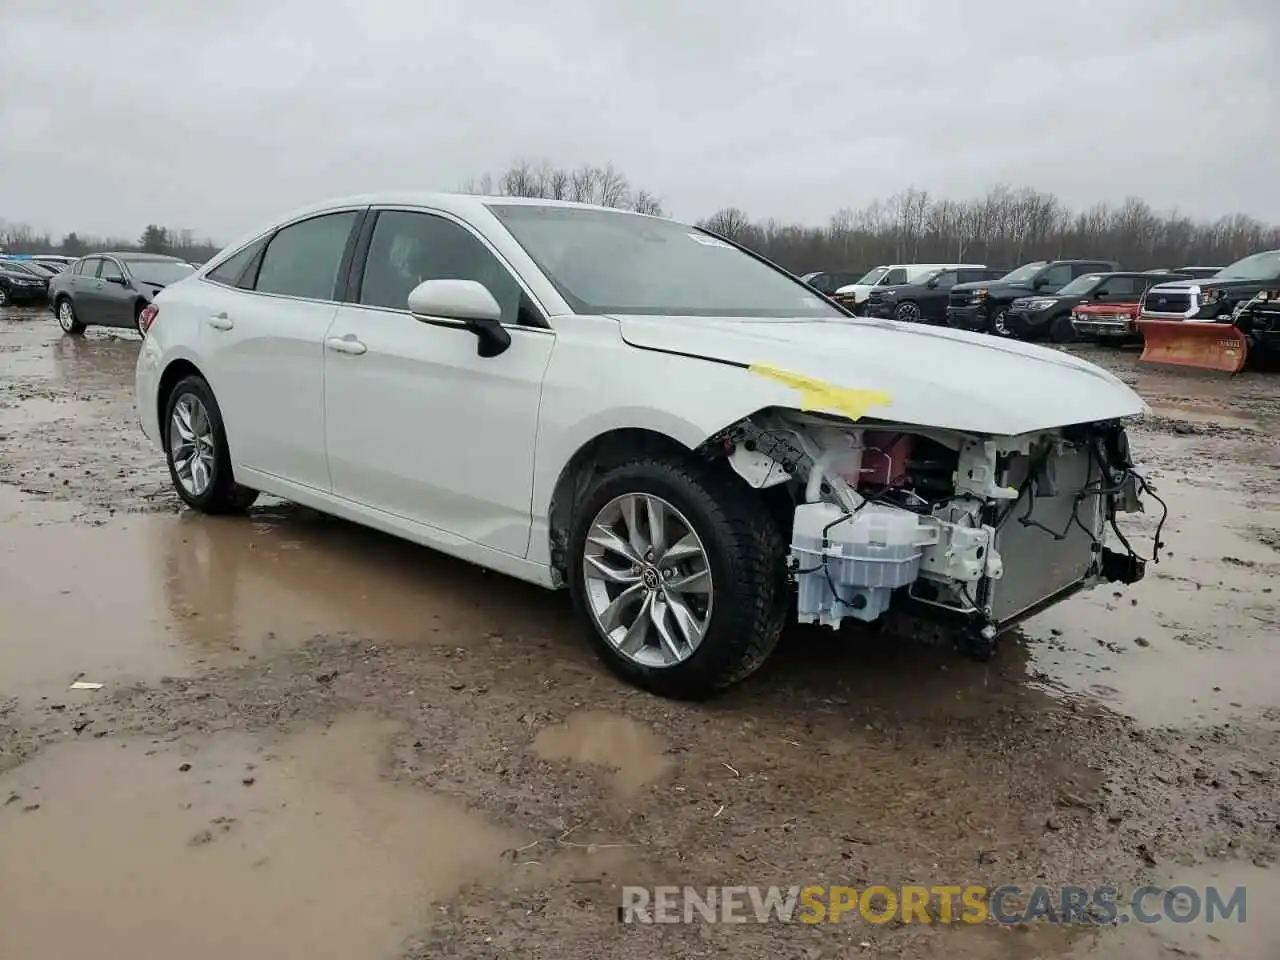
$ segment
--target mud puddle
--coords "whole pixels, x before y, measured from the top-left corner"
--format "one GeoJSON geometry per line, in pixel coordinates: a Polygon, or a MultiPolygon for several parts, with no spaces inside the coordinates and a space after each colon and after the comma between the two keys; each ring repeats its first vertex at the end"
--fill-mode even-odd
{"type": "Polygon", "coordinates": [[[376,642],[458,646],[499,630],[513,637],[540,637],[563,631],[570,613],[560,597],[493,575],[406,543],[286,504],[262,508],[245,517],[211,518],[191,513],[122,515],[89,523],[66,522],[77,512],[73,504],[24,497],[0,486],[0,512],[5,518],[5,536],[0,551],[0,605],[6,614],[0,642],[5,694],[59,694],[74,677],[115,682],[193,675],[202,668],[229,664],[290,649],[318,634],[353,632],[376,642]]]}
{"type": "MultiPolygon", "coordinates": [[[[1092,697],[1148,726],[1215,724],[1257,714],[1280,704],[1280,694],[1271,671],[1280,648],[1280,557],[1249,532],[1257,514],[1231,483],[1204,487],[1200,478],[1165,474],[1157,485],[1171,512],[1161,537],[1166,545],[1159,564],[1148,564],[1145,580],[1131,586],[1101,586],[1030,620],[1022,629],[1032,640],[1029,670],[1050,687],[1092,697]]],[[[1154,503],[1140,523],[1148,546],[1160,508],[1154,503]]]]}
{"type": "Polygon", "coordinates": [[[611,771],[612,788],[621,795],[632,795],[642,787],[667,775],[674,764],[665,754],[665,744],[649,728],[626,717],[599,711],[584,711],[573,715],[560,725],[547,727],[540,731],[533,743],[534,752],[544,760],[572,762],[606,768],[611,771]]]}
{"type": "Polygon", "coordinates": [[[58,956],[62,960],[111,956],[223,960],[232,956],[376,958],[396,956],[404,939],[430,922],[432,904],[499,870],[513,837],[459,806],[422,790],[394,785],[378,775],[394,727],[365,717],[346,717],[331,727],[264,742],[232,734],[185,745],[152,746],[149,741],[66,743],[0,778],[0,798],[15,797],[0,813],[0,959],[58,956]]]}
{"type": "Polygon", "coordinates": [[[1223,406],[1202,401],[1194,402],[1179,402],[1167,401],[1149,404],[1151,411],[1155,416],[1196,423],[1230,427],[1259,428],[1261,422],[1242,411],[1223,406]]]}

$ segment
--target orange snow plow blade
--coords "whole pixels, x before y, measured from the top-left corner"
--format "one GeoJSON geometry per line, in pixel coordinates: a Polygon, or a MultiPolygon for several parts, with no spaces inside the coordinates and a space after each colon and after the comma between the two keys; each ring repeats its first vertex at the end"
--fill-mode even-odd
{"type": "Polygon", "coordinates": [[[1235,374],[1244,367],[1248,353],[1248,341],[1233,324],[1139,319],[1137,325],[1143,336],[1144,346],[1140,362],[1180,366],[1235,374]]]}

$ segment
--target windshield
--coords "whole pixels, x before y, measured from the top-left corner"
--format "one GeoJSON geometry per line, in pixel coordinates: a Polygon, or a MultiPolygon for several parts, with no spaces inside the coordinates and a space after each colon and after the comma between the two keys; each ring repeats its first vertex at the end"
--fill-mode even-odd
{"type": "Polygon", "coordinates": [[[1068,296],[1089,293],[1102,279],[1101,275],[1095,274],[1089,274],[1077,278],[1059,290],[1055,296],[1068,296]]]}
{"type": "Polygon", "coordinates": [[[142,282],[162,286],[174,283],[194,273],[194,268],[188,263],[163,260],[138,260],[130,259],[125,262],[130,274],[136,279],[142,282]]]}
{"type": "Polygon", "coordinates": [[[864,285],[874,285],[890,270],[886,265],[874,268],[854,283],[864,285]]]}
{"type": "Polygon", "coordinates": [[[1026,264],[1016,269],[1000,278],[1001,282],[1017,283],[1030,281],[1048,262],[1038,261],[1026,264]]]}
{"type": "Polygon", "coordinates": [[[1215,278],[1254,280],[1270,280],[1280,278],[1280,250],[1254,254],[1224,268],[1217,274],[1215,278]]]}
{"type": "Polygon", "coordinates": [[[814,294],[813,289],[711,235],[674,222],[628,213],[587,208],[495,203],[489,207],[576,313],[699,316],[845,318],[845,314],[814,294]]]}
{"type": "Polygon", "coordinates": [[[4,260],[0,260],[0,268],[24,277],[41,276],[37,271],[27,265],[26,261],[4,260]]]}

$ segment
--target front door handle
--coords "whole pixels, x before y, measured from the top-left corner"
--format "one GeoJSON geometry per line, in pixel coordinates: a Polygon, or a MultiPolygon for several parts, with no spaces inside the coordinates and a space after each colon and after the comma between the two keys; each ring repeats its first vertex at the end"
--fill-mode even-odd
{"type": "Polygon", "coordinates": [[[333,351],[351,355],[361,355],[367,351],[367,347],[351,333],[341,338],[332,337],[326,339],[326,347],[333,351]]]}
{"type": "Polygon", "coordinates": [[[222,330],[231,330],[234,326],[234,321],[230,319],[225,312],[208,317],[207,323],[215,329],[222,330]]]}

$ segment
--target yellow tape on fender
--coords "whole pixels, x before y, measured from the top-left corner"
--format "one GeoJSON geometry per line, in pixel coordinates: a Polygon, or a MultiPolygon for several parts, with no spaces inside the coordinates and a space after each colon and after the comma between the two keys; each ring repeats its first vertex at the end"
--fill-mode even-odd
{"type": "Polygon", "coordinates": [[[748,367],[749,373],[771,379],[794,388],[800,393],[800,410],[805,411],[823,411],[840,413],[855,421],[862,418],[872,408],[892,405],[892,397],[881,390],[842,387],[831,383],[763,364],[754,364],[748,367]]]}

